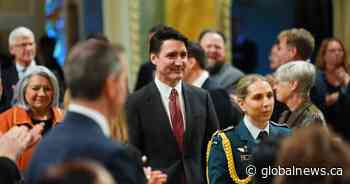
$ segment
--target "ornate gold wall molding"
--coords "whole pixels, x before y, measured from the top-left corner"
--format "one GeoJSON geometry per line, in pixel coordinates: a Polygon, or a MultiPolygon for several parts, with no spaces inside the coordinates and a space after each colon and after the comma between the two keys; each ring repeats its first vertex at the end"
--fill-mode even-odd
{"type": "Polygon", "coordinates": [[[132,90],[135,83],[137,72],[138,74],[139,66],[141,65],[141,61],[140,40],[140,4],[139,0],[132,0],[130,1],[129,2],[129,15],[130,43],[130,49],[132,54],[130,58],[130,62],[131,64],[129,66],[130,70],[129,70],[132,77],[129,77],[130,82],[132,90]]]}
{"type": "MultiPolygon", "coordinates": [[[[342,40],[348,52],[349,52],[350,44],[350,22],[348,19],[350,16],[350,1],[348,0],[333,0],[333,11],[334,13],[333,20],[334,36],[342,40]]],[[[347,59],[347,63],[349,64],[349,58],[350,60],[349,56],[347,59]]]]}

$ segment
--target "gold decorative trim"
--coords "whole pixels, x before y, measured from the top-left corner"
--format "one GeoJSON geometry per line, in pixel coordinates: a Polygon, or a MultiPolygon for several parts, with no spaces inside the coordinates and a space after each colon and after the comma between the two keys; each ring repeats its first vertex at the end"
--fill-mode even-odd
{"type": "MultiPolygon", "coordinates": [[[[233,154],[231,145],[230,140],[229,140],[224,132],[218,131],[220,132],[215,133],[213,136],[217,134],[221,137],[223,147],[227,161],[228,168],[231,179],[236,183],[241,184],[245,184],[249,183],[252,179],[251,175],[243,179],[240,179],[237,174],[235,165],[234,160],[234,156],[233,154]]],[[[210,182],[208,172],[208,164],[210,151],[212,143],[212,140],[210,140],[208,144],[207,151],[206,160],[207,158],[207,168],[206,170],[207,174],[207,178],[208,184],[210,184],[210,182]]]]}
{"type": "MultiPolygon", "coordinates": [[[[129,9],[129,23],[130,37],[131,61],[129,66],[130,68],[130,72],[132,76],[136,76],[137,72],[138,72],[141,61],[140,40],[140,5],[139,0],[130,0],[132,1],[128,1],[129,9]]],[[[131,84],[134,84],[135,78],[136,77],[128,78],[131,79],[131,84]]]]}

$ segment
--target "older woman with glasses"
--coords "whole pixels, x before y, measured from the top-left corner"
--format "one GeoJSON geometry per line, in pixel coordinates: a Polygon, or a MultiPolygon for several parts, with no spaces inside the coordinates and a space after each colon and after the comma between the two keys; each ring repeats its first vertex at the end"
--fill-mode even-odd
{"type": "MultiPolygon", "coordinates": [[[[55,125],[63,119],[63,111],[58,107],[59,93],[59,89],[57,80],[53,73],[43,66],[36,66],[26,71],[26,72],[21,80],[16,85],[12,108],[11,108],[0,115],[0,132],[7,132],[11,127],[23,125],[27,126],[29,129],[39,125],[43,126],[42,136],[55,125]]],[[[17,161],[17,165],[21,170],[25,170],[31,158],[35,144],[26,149],[19,157],[17,161]]]]}

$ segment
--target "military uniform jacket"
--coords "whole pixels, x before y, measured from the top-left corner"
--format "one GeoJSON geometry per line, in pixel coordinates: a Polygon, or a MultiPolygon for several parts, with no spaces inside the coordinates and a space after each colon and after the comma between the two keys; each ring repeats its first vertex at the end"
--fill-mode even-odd
{"type": "Polygon", "coordinates": [[[326,126],[326,122],[323,113],[309,100],[306,101],[306,102],[301,105],[301,106],[291,113],[287,111],[283,112],[280,119],[279,118],[279,122],[284,123],[285,123],[291,128],[299,128],[307,126],[313,123],[318,123],[322,125],[322,126],[326,126]]]}
{"type": "MultiPolygon", "coordinates": [[[[223,131],[228,138],[231,145],[231,152],[233,153],[234,163],[236,170],[239,179],[243,179],[247,177],[246,171],[246,167],[252,164],[252,153],[258,143],[251,134],[243,121],[241,121],[237,128],[229,128],[223,131]]],[[[213,135],[212,140],[211,148],[208,148],[208,166],[207,170],[208,178],[208,183],[213,184],[226,184],[235,183],[230,175],[228,166],[228,162],[223,146],[222,138],[217,133],[213,135]]],[[[269,136],[277,136],[290,135],[291,131],[287,126],[277,124],[273,122],[269,122],[269,136]]]]}

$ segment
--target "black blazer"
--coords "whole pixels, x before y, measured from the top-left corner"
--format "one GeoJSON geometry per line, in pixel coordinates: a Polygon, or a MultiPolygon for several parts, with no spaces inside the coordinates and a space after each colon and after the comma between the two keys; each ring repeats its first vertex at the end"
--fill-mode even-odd
{"type": "Polygon", "coordinates": [[[15,64],[11,61],[2,61],[1,65],[1,79],[3,87],[3,93],[0,99],[0,113],[5,111],[11,107],[11,103],[13,96],[14,89],[12,88],[15,86],[19,79],[18,77],[18,73],[15,64]]]}
{"type": "Polygon", "coordinates": [[[184,138],[183,153],[180,152],[175,138],[172,132],[169,119],[161,99],[160,93],[154,82],[152,82],[138,91],[130,95],[127,101],[126,109],[129,126],[129,133],[130,143],[136,146],[142,153],[148,157],[148,164],[154,169],[159,169],[168,174],[168,184],[177,184],[181,182],[181,177],[184,172],[187,183],[203,183],[205,175],[205,166],[204,166],[206,146],[211,136],[218,128],[218,121],[213,106],[212,101],[209,95],[205,90],[187,85],[183,82],[182,91],[184,99],[185,109],[185,133],[184,138]]]}
{"type": "Polygon", "coordinates": [[[25,179],[27,184],[37,183],[41,173],[47,169],[51,164],[58,164],[68,160],[83,159],[90,159],[98,161],[108,169],[118,183],[137,184],[147,183],[141,165],[142,164],[137,162],[139,159],[131,157],[135,154],[129,152],[125,146],[106,137],[98,125],[91,119],[81,114],[68,111],[62,123],[57,126],[42,139],[35,152],[29,166],[25,179]]]}
{"type": "Polygon", "coordinates": [[[146,61],[146,63],[143,63],[140,68],[138,74],[137,81],[136,79],[135,91],[143,87],[154,80],[154,73],[156,66],[150,61],[146,61]]]}
{"type": "Polygon", "coordinates": [[[213,101],[214,107],[219,121],[220,129],[224,129],[230,126],[237,126],[242,119],[243,118],[243,114],[241,110],[237,104],[231,100],[228,93],[224,89],[220,88],[220,85],[215,81],[210,78],[209,78],[203,83],[202,88],[208,90],[209,93],[213,101]]]}

